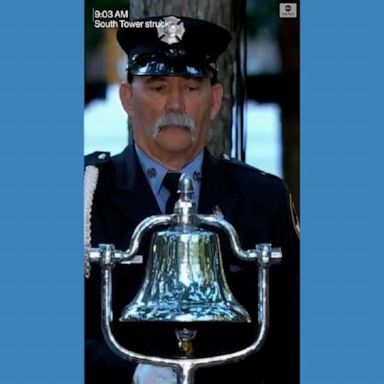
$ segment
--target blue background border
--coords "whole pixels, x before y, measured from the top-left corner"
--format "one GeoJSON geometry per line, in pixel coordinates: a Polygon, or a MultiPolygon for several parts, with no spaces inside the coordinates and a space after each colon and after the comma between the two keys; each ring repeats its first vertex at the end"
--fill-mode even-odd
{"type": "Polygon", "coordinates": [[[301,2],[301,210],[302,214],[301,327],[301,360],[302,384],[383,383],[383,312],[383,233],[384,202],[382,189],[383,179],[383,71],[383,4],[376,1],[367,3],[344,1],[301,2]]]}
{"type": "Polygon", "coordinates": [[[0,383],[76,384],[83,383],[83,339],[82,210],[83,90],[83,5],[81,1],[70,0],[59,2],[45,1],[35,2],[0,2],[1,89],[0,138],[2,159],[0,167],[0,222],[1,253],[0,306],[0,383]]]}
{"type": "MultiPolygon", "coordinates": [[[[74,0],[58,3],[47,1],[20,4],[2,3],[0,7],[1,84],[0,140],[2,149],[0,206],[1,270],[0,383],[83,383],[82,210],[83,33],[83,3],[74,0]]],[[[383,253],[382,249],[384,208],[382,187],[383,141],[383,85],[382,28],[383,4],[378,1],[363,5],[360,1],[340,1],[304,2],[301,6],[302,106],[301,115],[302,149],[301,153],[302,199],[302,384],[317,383],[384,383],[383,358],[383,253]]]]}

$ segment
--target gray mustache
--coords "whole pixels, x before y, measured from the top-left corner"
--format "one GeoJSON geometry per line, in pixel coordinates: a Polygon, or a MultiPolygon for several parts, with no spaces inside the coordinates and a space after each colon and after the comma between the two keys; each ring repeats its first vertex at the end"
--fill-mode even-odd
{"type": "Polygon", "coordinates": [[[164,115],[157,119],[154,124],[153,131],[153,136],[155,136],[159,133],[162,128],[170,126],[180,126],[184,127],[190,131],[192,135],[195,133],[196,129],[194,121],[191,117],[185,114],[179,113],[175,113],[171,112],[164,115]]]}

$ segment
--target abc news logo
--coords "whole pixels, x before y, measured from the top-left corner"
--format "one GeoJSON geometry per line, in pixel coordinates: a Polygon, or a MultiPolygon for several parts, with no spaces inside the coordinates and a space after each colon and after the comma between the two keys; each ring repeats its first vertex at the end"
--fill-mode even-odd
{"type": "Polygon", "coordinates": [[[280,18],[296,18],[297,16],[297,4],[295,3],[280,3],[280,9],[279,7],[280,13],[280,18]]]}

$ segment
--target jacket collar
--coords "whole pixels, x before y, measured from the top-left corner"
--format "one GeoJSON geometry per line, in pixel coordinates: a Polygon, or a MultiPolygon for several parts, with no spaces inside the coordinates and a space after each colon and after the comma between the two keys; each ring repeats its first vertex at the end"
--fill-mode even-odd
{"type": "MultiPolygon", "coordinates": [[[[160,210],[147,180],[142,169],[133,145],[129,145],[123,152],[114,158],[115,168],[115,189],[112,194],[112,198],[119,209],[125,213],[132,220],[138,222],[149,216],[156,214],[160,214],[160,210]]],[[[211,214],[215,211],[219,211],[223,214],[225,219],[230,221],[234,209],[239,200],[238,192],[228,179],[224,166],[219,160],[215,158],[205,149],[202,171],[202,176],[199,203],[199,213],[206,214],[211,214]]]]}
{"type": "Polygon", "coordinates": [[[124,151],[113,159],[115,168],[115,187],[111,194],[111,198],[119,210],[124,213],[126,217],[136,223],[140,222],[148,216],[160,214],[160,209],[142,169],[133,145],[129,145],[124,151]]]}
{"type": "Polygon", "coordinates": [[[118,155],[114,159],[115,167],[116,171],[115,176],[115,185],[118,190],[134,191],[137,179],[141,179],[140,171],[142,171],[140,164],[138,160],[136,152],[133,144],[126,147],[123,152],[118,155]]]}

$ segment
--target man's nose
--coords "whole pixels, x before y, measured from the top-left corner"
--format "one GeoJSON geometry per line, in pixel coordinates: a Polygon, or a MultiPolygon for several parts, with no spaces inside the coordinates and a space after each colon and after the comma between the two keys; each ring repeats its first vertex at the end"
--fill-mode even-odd
{"type": "Polygon", "coordinates": [[[182,90],[178,87],[171,87],[168,93],[166,107],[168,111],[173,112],[184,112],[184,96],[182,90]]]}

